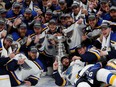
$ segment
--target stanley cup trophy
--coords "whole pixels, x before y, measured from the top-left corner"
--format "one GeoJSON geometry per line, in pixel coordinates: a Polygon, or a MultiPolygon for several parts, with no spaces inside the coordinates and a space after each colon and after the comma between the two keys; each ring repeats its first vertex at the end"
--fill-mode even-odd
{"type": "Polygon", "coordinates": [[[64,43],[63,42],[65,41],[65,37],[63,36],[57,36],[56,35],[55,40],[57,43],[57,47],[56,45],[57,50],[57,54],[56,57],[58,61],[59,66],[58,69],[59,73],[61,74],[62,73],[62,69],[63,67],[61,63],[61,58],[66,55],[65,46],[64,48],[64,43]]]}

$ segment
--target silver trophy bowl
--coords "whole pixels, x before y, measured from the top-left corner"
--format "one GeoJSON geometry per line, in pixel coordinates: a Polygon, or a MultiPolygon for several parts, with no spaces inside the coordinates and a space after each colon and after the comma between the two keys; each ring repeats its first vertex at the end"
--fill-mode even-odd
{"type": "Polygon", "coordinates": [[[65,36],[55,36],[55,38],[54,38],[56,42],[61,43],[65,41],[66,40],[65,36]]]}

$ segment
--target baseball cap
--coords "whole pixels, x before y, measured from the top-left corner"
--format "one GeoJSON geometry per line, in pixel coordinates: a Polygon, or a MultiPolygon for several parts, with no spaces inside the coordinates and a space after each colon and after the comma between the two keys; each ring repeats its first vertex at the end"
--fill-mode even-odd
{"type": "Polygon", "coordinates": [[[0,24],[5,24],[4,20],[0,19],[0,24]]]}
{"type": "Polygon", "coordinates": [[[71,17],[71,15],[69,14],[65,14],[65,17],[71,17]]]}
{"type": "Polygon", "coordinates": [[[78,45],[77,48],[78,49],[83,48],[81,47],[86,47],[85,43],[84,42],[80,42],[82,43],[78,45]]]}
{"type": "Polygon", "coordinates": [[[103,22],[101,25],[101,29],[103,28],[107,28],[106,29],[110,27],[110,24],[106,22],[103,22]]]}
{"type": "Polygon", "coordinates": [[[30,8],[26,8],[25,11],[25,13],[30,13],[31,15],[32,11],[30,8]]]}
{"type": "Polygon", "coordinates": [[[62,59],[66,59],[64,58],[69,59],[69,55],[68,54],[64,54],[61,58],[61,62],[64,60],[62,59]]]}
{"type": "Polygon", "coordinates": [[[18,27],[21,28],[27,28],[27,25],[24,23],[23,23],[18,27]]]}
{"type": "Polygon", "coordinates": [[[11,41],[12,43],[13,39],[12,34],[11,36],[10,34],[6,36],[6,39],[11,41]]]}
{"type": "Polygon", "coordinates": [[[21,7],[21,4],[18,2],[14,2],[12,6],[15,8],[16,7],[21,7]]]}
{"type": "Polygon", "coordinates": [[[49,22],[49,24],[56,24],[56,21],[53,19],[52,18],[49,22]]]}
{"type": "Polygon", "coordinates": [[[46,14],[51,14],[52,16],[52,10],[48,9],[46,12],[46,14]]]}
{"type": "Polygon", "coordinates": [[[63,4],[67,2],[64,0],[59,0],[59,4],[63,4]]]}
{"type": "Polygon", "coordinates": [[[35,23],[34,26],[35,27],[39,29],[40,27],[41,29],[41,24],[39,23],[35,23]]]}
{"type": "Polygon", "coordinates": [[[37,48],[35,46],[31,46],[30,48],[30,52],[36,52],[34,53],[38,52],[37,48]]]}
{"type": "Polygon", "coordinates": [[[8,11],[4,8],[1,8],[0,10],[0,14],[5,13],[8,11]]]}
{"type": "Polygon", "coordinates": [[[80,45],[77,46],[77,49],[79,49],[83,47],[84,46],[80,44],[80,45]]]}
{"type": "Polygon", "coordinates": [[[78,3],[74,3],[70,6],[73,8],[76,7],[80,7],[80,4],[78,3]]]}
{"type": "Polygon", "coordinates": [[[109,0],[100,0],[100,3],[108,3],[109,0]]]}
{"type": "Polygon", "coordinates": [[[91,14],[88,16],[88,20],[94,20],[96,18],[95,14],[91,14]]]}
{"type": "Polygon", "coordinates": [[[116,6],[111,6],[110,9],[110,11],[116,11],[116,6]]]}
{"type": "Polygon", "coordinates": [[[65,14],[61,14],[59,17],[59,20],[63,18],[65,18],[65,14]]]}

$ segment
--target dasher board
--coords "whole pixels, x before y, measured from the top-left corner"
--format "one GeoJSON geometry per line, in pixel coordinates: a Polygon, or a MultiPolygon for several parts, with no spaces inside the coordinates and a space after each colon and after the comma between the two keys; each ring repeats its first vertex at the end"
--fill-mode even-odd
{"type": "MultiPolygon", "coordinates": [[[[41,78],[36,86],[30,86],[33,87],[60,87],[56,85],[54,79],[50,76],[46,76],[41,78]]],[[[26,86],[16,86],[19,87],[28,87],[26,86]]],[[[75,87],[73,86],[64,86],[67,87],[75,87]]]]}
{"type": "Polygon", "coordinates": [[[9,75],[0,75],[0,87],[11,87],[10,78],[9,80],[9,75]]]}

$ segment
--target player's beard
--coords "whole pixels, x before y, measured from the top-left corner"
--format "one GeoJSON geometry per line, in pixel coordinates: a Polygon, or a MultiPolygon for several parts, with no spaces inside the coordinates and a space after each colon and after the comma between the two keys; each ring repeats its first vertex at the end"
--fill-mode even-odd
{"type": "Polygon", "coordinates": [[[3,46],[7,49],[12,45],[5,44],[7,45],[3,46]]]}
{"type": "Polygon", "coordinates": [[[20,34],[21,37],[23,37],[27,34],[23,32],[23,33],[20,34]]]}
{"type": "Polygon", "coordinates": [[[116,21],[116,16],[112,16],[112,19],[116,21]]]}
{"type": "Polygon", "coordinates": [[[72,22],[70,21],[68,21],[66,25],[68,26],[72,25],[72,22]]]}
{"type": "Polygon", "coordinates": [[[1,26],[0,27],[0,31],[1,31],[6,27],[1,26]]]}
{"type": "Polygon", "coordinates": [[[27,20],[29,20],[31,18],[27,16],[27,17],[24,18],[27,20]]]}
{"type": "Polygon", "coordinates": [[[14,11],[15,14],[19,14],[20,11],[18,10],[19,11],[14,11]]]}

